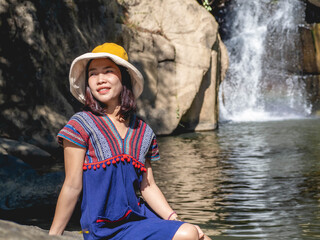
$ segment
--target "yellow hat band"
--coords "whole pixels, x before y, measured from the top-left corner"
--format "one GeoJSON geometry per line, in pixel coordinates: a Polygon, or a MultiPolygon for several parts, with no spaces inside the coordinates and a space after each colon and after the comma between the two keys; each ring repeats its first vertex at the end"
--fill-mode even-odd
{"type": "Polygon", "coordinates": [[[126,52],[123,47],[120,46],[114,43],[105,43],[96,47],[92,50],[92,53],[101,53],[103,52],[112,54],[117,56],[127,61],[128,61],[128,56],[126,52]]]}

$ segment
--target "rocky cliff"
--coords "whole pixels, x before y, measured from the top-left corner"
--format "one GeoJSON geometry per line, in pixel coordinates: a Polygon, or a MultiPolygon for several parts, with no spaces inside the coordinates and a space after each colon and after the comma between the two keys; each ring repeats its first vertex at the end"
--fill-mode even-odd
{"type": "Polygon", "coordinates": [[[69,94],[68,75],[70,63],[76,56],[89,51],[95,46],[107,41],[113,41],[124,45],[128,52],[132,62],[140,69],[145,78],[145,89],[138,103],[139,113],[154,129],[157,134],[171,134],[182,120],[184,130],[201,129],[214,129],[217,124],[217,107],[216,92],[227,68],[227,55],[226,50],[217,33],[218,26],[213,16],[194,0],[168,0],[151,2],[144,0],[112,0],[76,1],[68,0],[46,1],[32,1],[2,0],[0,4],[0,31],[1,35],[0,56],[0,136],[29,142],[50,150],[56,148],[55,135],[73,113],[80,110],[82,106],[69,94]]]}
{"type": "Polygon", "coordinates": [[[320,0],[310,0],[306,7],[306,17],[307,23],[303,26],[300,27],[301,36],[303,49],[302,50],[303,74],[304,74],[308,92],[309,92],[310,100],[313,104],[313,111],[317,114],[315,115],[320,115],[320,58],[320,14],[320,0]]]}
{"type": "Polygon", "coordinates": [[[114,1],[83,1],[76,3],[72,1],[23,1],[9,0],[0,2],[0,31],[1,35],[0,56],[0,136],[30,142],[47,149],[56,149],[55,134],[67,120],[80,106],[68,92],[68,73],[70,64],[74,57],[90,49],[94,46],[104,41],[114,41],[121,42],[122,25],[117,22],[122,15],[122,8],[114,1]]]}
{"type": "MultiPolygon", "coordinates": [[[[218,25],[213,16],[194,0],[166,0],[158,1],[136,0],[58,0],[54,1],[0,0],[0,7],[0,184],[1,188],[0,203],[0,218],[19,217],[19,212],[13,209],[31,208],[35,205],[43,204],[47,206],[54,206],[63,178],[62,166],[51,170],[52,165],[56,160],[63,161],[55,139],[56,134],[71,116],[82,107],[69,92],[68,74],[70,65],[73,59],[81,54],[92,50],[95,46],[104,42],[116,42],[123,45],[128,51],[130,60],[140,69],[145,78],[144,92],[138,102],[138,114],[146,120],[158,134],[169,134],[175,131],[200,130],[211,130],[216,128],[218,119],[217,104],[217,90],[225,74],[228,64],[227,52],[218,34],[218,25]]],[[[0,236],[6,236],[5,239],[21,239],[25,236],[23,232],[30,232],[28,239],[43,239],[45,233],[33,228],[27,229],[5,222],[0,222],[0,236]]]]}
{"type": "Polygon", "coordinates": [[[227,51],[218,34],[218,25],[212,16],[194,0],[183,1],[179,0],[153,1],[142,0],[138,1],[123,1],[123,5],[128,10],[126,22],[129,30],[129,55],[131,59],[142,71],[146,79],[145,89],[139,102],[140,115],[144,117],[159,134],[169,134],[173,132],[180,122],[180,130],[204,130],[215,129],[217,125],[217,91],[227,69],[228,61],[227,51]]]}

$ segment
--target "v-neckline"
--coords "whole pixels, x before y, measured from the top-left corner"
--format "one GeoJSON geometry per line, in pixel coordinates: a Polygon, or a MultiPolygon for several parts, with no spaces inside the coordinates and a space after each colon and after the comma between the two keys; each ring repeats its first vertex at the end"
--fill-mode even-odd
{"type": "Polygon", "coordinates": [[[121,137],[120,133],[117,128],[116,126],[110,117],[106,114],[105,115],[105,116],[109,121],[111,125],[111,126],[119,139],[122,141],[124,141],[126,138],[128,134],[131,127],[131,125],[133,117],[131,116],[129,120],[129,123],[123,138],[121,137]]]}

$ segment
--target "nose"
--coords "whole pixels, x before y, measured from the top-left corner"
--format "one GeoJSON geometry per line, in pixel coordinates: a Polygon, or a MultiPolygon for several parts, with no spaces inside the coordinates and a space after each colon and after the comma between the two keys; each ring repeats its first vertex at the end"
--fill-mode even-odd
{"type": "Polygon", "coordinates": [[[98,73],[98,82],[99,84],[107,82],[106,81],[104,77],[104,74],[100,73],[99,75],[98,73]]]}

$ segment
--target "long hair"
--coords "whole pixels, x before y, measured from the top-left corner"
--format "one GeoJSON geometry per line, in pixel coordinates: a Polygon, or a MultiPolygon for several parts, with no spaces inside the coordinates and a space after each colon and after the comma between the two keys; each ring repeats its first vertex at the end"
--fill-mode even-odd
{"type": "MultiPolygon", "coordinates": [[[[131,78],[129,73],[127,69],[123,66],[117,65],[120,69],[121,75],[122,90],[120,94],[120,109],[117,114],[118,115],[125,120],[129,118],[136,110],[136,102],[133,94],[132,87],[131,78]]],[[[90,88],[88,84],[88,69],[90,64],[92,60],[90,60],[86,67],[86,71],[85,94],[85,104],[83,109],[91,112],[97,115],[105,115],[105,104],[97,100],[92,94],[90,88]]]]}

